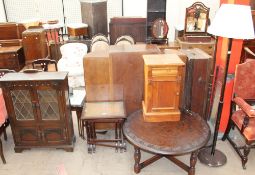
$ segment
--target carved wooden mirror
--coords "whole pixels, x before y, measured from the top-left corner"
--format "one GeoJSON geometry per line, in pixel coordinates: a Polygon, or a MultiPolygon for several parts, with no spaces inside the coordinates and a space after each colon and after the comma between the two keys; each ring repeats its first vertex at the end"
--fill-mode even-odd
{"type": "Polygon", "coordinates": [[[168,31],[168,26],[165,20],[161,18],[159,18],[155,20],[152,25],[152,34],[153,38],[160,39],[165,39],[167,37],[168,31]]]}
{"type": "Polygon", "coordinates": [[[195,2],[195,3],[190,6],[191,7],[186,8],[185,25],[184,30],[184,34],[187,34],[202,35],[207,33],[208,20],[209,12],[210,8],[206,7],[202,2],[195,2]]]}

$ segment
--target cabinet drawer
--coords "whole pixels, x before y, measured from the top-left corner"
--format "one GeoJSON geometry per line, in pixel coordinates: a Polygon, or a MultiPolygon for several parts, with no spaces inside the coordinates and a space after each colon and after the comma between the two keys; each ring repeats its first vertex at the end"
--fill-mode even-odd
{"type": "Polygon", "coordinates": [[[0,54],[0,68],[8,68],[10,69],[16,67],[18,65],[18,61],[17,54],[13,53],[3,53],[5,54],[0,54]]]}
{"type": "Polygon", "coordinates": [[[151,71],[151,76],[154,77],[170,76],[177,75],[178,73],[178,67],[165,67],[163,68],[152,68],[151,71]]]}

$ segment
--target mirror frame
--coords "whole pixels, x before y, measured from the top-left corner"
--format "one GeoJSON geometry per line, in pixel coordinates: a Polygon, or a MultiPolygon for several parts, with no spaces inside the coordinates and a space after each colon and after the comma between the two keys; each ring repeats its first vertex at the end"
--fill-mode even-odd
{"type": "Polygon", "coordinates": [[[157,18],[153,23],[151,29],[151,31],[153,38],[160,39],[165,39],[167,38],[168,30],[169,29],[167,23],[164,19],[160,18],[157,18]],[[159,23],[161,22],[162,22],[161,28],[162,26],[163,28],[163,36],[161,37],[156,34],[156,28],[158,24],[159,23]]]}
{"type": "MultiPolygon", "coordinates": [[[[207,29],[209,21],[209,14],[210,8],[206,7],[202,2],[196,2],[194,3],[190,6],[191,7],[186,8],[185,21],[184,31],[184,35],[206,35],[207,33],[207,29]],[[202,31],[189,31],[187,25],[188,25],[187,23],[190,12],[191,11],[193,11],[195,17],[195,14],[198,9],[201,9],[202,12],[206,14],[205,19],[205,27],[204,31],[200,30],[202,31]]],[[[198,16],[197,19],[199,18],[198,16]]],[[[194,26],[196,25],[195,23],[194,26]]],[[[199,15],[200,17],[200,14],[199,15]]]]}

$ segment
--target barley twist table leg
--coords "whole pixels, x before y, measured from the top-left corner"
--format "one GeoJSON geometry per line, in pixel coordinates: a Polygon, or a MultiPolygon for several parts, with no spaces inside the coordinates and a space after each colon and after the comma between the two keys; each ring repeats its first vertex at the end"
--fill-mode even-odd
{"type": "Polygon", "coordinates": [[[198,151],[195,151],[191,153],[190,162],[190,169],[188,173],[188,175],[195,175],[195,167],[197,160],[198,151]]]}
{"type": "Polygon", "coordinates": [[[141,169],[140,167],[140,163],[141,155],[140,148],[139,148],[135,146],[134,149],[135,149],[134,156],[135,161],[134,170],[135,173],[139,173],[141,169]]]}

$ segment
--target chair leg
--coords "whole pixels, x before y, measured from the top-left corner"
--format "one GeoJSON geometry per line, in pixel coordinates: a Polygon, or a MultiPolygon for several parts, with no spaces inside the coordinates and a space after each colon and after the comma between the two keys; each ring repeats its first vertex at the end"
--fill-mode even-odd
{"type": "Polygon", "coordinates": [[[6,161],[4,157],[2,144],[1,137],[0,139],[0,155],[3,163],[6,164],[6,161]]]}
{"type": "Polygon", "coordinates": [[[245,145],[244,149],[244,153],[242,157],[242,165],[243,169],[246,169],[246,166],[245,166],[248,160],[248,156],[250,151],[250,149],[249,145],[245,145]]]}
{"type": "Polygon", "coordinates": [[[6,130],[5,128],[3,134],[4,132],[4,140],[7,141],[7,135],[6,130]]]}
{"type": "Polygon", "coordinates": [[[222,138],[223,141],[225,141],[228,136],[230,131],[233,126],[233,123],[231,119],[230,119],[225,132],[222,138]]]}

